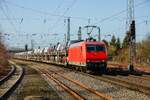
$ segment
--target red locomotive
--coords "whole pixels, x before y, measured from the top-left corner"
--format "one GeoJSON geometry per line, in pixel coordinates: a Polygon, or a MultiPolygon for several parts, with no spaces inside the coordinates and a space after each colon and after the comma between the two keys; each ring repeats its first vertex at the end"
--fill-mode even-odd
{"type": "Polygon", "coordinates": [[[95,71],[97,70],[101,71],[106,69],[107,63],[107,52],[105,44],[103,42],[89,41],[85,41],[81,42],[75,43],[71,45],[70,46],[68,52],[68,64],[71,65],[82,66],[83,68],[95,71]]]}

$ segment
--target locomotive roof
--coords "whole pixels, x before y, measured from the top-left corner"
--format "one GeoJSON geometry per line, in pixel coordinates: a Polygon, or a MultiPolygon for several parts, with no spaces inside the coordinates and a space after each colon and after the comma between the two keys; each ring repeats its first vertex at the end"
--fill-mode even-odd
{"type": "Polygon", "coordinates": [[[90,44],[97,45],[95,44],[104,45],[106,44],[104,42],[92,41],[83,41],[81,42],[75,43],[70,45],[70,47],[74,47],[79,46],[86,44],[90,44]]]}
{"type": "Polygon", "coordinates": [[[85,44],[104,44],[102,45],[106,44],[103,42],[99,42],[97,41],[93,42],[89,41],[85,41],[85,44]]]}

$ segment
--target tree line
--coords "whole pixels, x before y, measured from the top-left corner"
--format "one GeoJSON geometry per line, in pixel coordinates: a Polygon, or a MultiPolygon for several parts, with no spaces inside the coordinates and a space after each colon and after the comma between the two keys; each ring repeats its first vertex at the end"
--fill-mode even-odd
{"type": "MultiPolygon", "coordinates": [[[[122,42],[121,42],[120,38],[117,38],[113,35],[110,41],[109,42],[105,40],[102,41],[107,45],[109,57],[113,59],[109,59],[112,60],[122,62],[129,62],[129,37],[128,39],[129,35],[127,34],[124,38],[122,42]]],[[[145,39],[141,41],[136,43],[136,59],[137,63],[146,63],[150,64],[150,33],[145,39]]]]}

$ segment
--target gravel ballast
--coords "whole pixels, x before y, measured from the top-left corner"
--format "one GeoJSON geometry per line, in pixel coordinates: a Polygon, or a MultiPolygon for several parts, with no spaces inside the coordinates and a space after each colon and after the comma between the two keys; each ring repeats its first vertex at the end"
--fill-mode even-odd
{"type": "Polygon", "coordinates": [[[37,63],[33,63],[35,64],[31,67],[35,68],[37,67],[43,69],[47,69],[59,72],[63,75],[67,77],[72,79],[77,80],[82,83],[86,85],[91,88],[93,88],[100,92],[112,97],[113,100],[149,100],[150,96],[150,95],[146,95],[143,93],[136,91],[128,89],[124,87],[112,84],[108,82],[104,82],[104,81],[93,78],[88,76],[88,74],[82,74],[78,72],[73,71],[62,68],[57,66],[45,64],[37,63]]]}

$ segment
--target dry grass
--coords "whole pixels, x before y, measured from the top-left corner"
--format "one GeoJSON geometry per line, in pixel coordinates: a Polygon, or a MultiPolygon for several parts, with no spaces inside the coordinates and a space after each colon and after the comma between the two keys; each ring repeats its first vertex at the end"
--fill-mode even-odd
{"type": "MultiPolygon", "coordinates": [[[[0,39],[0,75],[7,73],[4,71],[7,69],[8,63],[8,54],[4,45],[1,40],[1,38],[0,39]]],[[[0,37],[1,37],[1,33],[0,32],[0,37]]]]}

